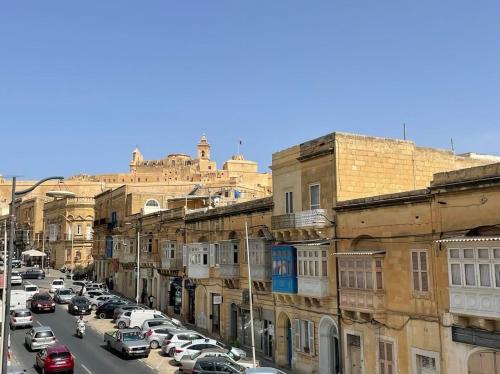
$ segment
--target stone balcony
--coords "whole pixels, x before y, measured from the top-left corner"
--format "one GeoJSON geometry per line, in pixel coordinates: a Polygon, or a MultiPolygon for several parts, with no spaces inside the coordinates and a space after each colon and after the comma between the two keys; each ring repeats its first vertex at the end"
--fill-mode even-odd
{"type": "Polygon", "coordinates": [[[381,291],[354,289],[342,288],[340,291],[340,308],[344,310],[355,311],[366,313],[376,313],[383,312],[385,308],[385,292],[381,291]]]}
{"type": "Polygon", "coordinates": [[[313,210],[309,210],[288,214],[273,216],[272,219],[272,230],[300,229],[303,228],[320,228],[329,226],[329,222],[326,216],[326,211],[323,209],[315,209],[313,210]]]}
{"type": "Polygon", "coordinates": [[[239,278],[240,274],[240,265],[238,264],[220,264],[219,270],[219,274],[220,278],[239,278]]]}
{"type": "Polygon", "coordinates": [[[462,287],[449,287],[450,303],[450,312],[459,315],[466,315],[487,318],[500,318],[500,289],[486,288],[478,288],[472,287],[468,288],[462,287]]]}
{"type": "Polygon", "coordinates": [[[302,296],[308,297],[321,298],[330,297],[329,277],[312,277],[298,276],[298,294],[302,296]]]}

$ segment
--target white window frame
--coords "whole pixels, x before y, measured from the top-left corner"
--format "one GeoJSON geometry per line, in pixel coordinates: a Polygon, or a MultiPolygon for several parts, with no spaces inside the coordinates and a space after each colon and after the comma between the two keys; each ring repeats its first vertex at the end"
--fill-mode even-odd
{"type": "Polygon", "coordinates": [[[377,361],[377,373],[380,374],[385,374],[380,371],[380,354],[379,343],[382,342],[392,344],[392,373],[396,373],[398,372],[397,353],[398,352],[397,347],[397,342],[395,338],[390,337],[382,335],[378,337],[376,353],[377,361]]]}
{"type": "Polygon", "coordinates": [[[309,184],[309,202],[310,210],[322,209],[321,208],[321,190],[320,183],[311,183],[313,184],[309,184]],[[317,204],[313,206],[312,201],[312,188],[317,186],[318,188],[318,204],[317,204]]]}
{"type": "Polygon", "coordinates": [[[307,320],[299,319],[295,319],[295,336],[295,350],[302,353],[307,355],[314,356],[315,354],[315,329],[314,322],[307,320]],[[307,351],[305,350],[307,345],[307,351]]]}
{"type": "Polygon", "coordinates": [[[439,352],[424,350],[417,348],[412,347],[411,349],[412,371],[413,374],[417,374],[418,373],[417,368],[417,355],[424,356],[435,359],[436,363],[436,374],[440,374],[440,356],[439,352]]]}
{"type": "Polygon", "coordinates": [[[410,249],[409,254],[410,259],[411,279],[411,289],[413,293],[422,295],[426,295],[430,293],[430,288],[429,255],[429,251],[425,249],[410,249]],[[423,285],[422,276],[423,272],[427,274],[427,291],[423,291],[423,285]],[[425,253],[426,265],[425,269],[422,269],[421,260],[421,253],[425,253]],[[418,289],[415,288],[414,279],[414,273],[418,273],[418,289]],[[417,255],[417,269],[414,269],[413,256],[415,252],[417,255]]]}
{"type": "Polygon", "coordinates": [[[297,277],[303,278],[304,277],[324,278],[328,277],[328,250],[324,249],[317,248],[305,249],[301,248],[297,250],[297,277]],[[326,273],[324,276],[323,267],[326,267],[326,273]]]}
{"type": "Polygon", "coordinates": [[[166,240],[162,242],[162,252],[164,253],[165,259],[170,260],[174,260],[176,257],[176,249],[177,245],[176,241],[168,240],[166,240]]]}
{"type": "Polygon", "coordinates": [[[500,247],[496,246],[489,246],[482,244],[474,244],[468,243],[468,246],[454,246],[447,249],[448,263],[448,269],[449,287],[454,288],[467,288],[490,289],[500,289],[500,283],[496,285],[495,268],[496,266],[500,266],[500,257],[495,258],[495,250],[500,250],[500,247]],[[480,265],[485,265],[485,264],[489,265],[490,286],[482,286],[481,284],[480,265]],[[475,285],[466,285],[465,272],[465,265],[474,264],[474,277],[475,285]],[[461,285],[452,284],[452,265],[459,265],[460,271],[461,285]],[[473,258],[464,258],[464,249],[473,249],[473,258]],[[488,249],[488,258],[479,258],[479,251],[479,250],[488,249]],[[459,256],[458,258],[452,258],[450,253],[454,250],[458,250],[459,256]]]}
{"type": "Polygon", "coordinates": [[[285,194],[285,212],[286,214],[290,214],[294,213],[293,195],[293,191],[286,191],[285,194]]]}

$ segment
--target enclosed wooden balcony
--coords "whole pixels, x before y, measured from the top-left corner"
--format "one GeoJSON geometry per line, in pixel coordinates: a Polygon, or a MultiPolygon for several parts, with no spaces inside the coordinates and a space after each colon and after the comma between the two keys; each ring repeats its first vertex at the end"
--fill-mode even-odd
{"type": "Polygon", "coordinates": [[[344,310],[356,311],[364,313],[379,313],[384,311],[385,307],[385,292],[381,290],[351,289],[343,288],[345,289],[340,289],[340,308],[344,310]]]}

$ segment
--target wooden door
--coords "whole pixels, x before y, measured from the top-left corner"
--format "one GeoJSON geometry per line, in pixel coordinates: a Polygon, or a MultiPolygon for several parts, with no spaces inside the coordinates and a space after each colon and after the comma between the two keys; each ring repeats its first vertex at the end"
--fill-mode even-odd
{"type": "Polygon", "coordinates": [[[360,374],[362,373],[361,366],[361,351],[359,346],[351,345],[349,347],[350,353],[349,351],[350,361],[350,373],[353,374],[360,374]]]}
{"type": "Polygon", "coordinates": [[[469,358],[468,365],[468,374],[500,374],[500,352],[488,351],[490,352],[479,352],[475,353],[469,358]]]}

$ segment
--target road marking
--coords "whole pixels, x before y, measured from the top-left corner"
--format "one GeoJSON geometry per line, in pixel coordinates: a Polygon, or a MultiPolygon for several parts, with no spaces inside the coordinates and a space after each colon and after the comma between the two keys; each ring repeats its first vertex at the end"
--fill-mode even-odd
{"type": "Polygon", "coordinates": [[[92,373],[85,365],[81,364],[82,368],[90,374],[92,374],[92,373]]]}
{"type": "Polygon", "coordinates": [[[41,327],[44,326],[37,320],[38,321],[34,321],[41,327]]]}

